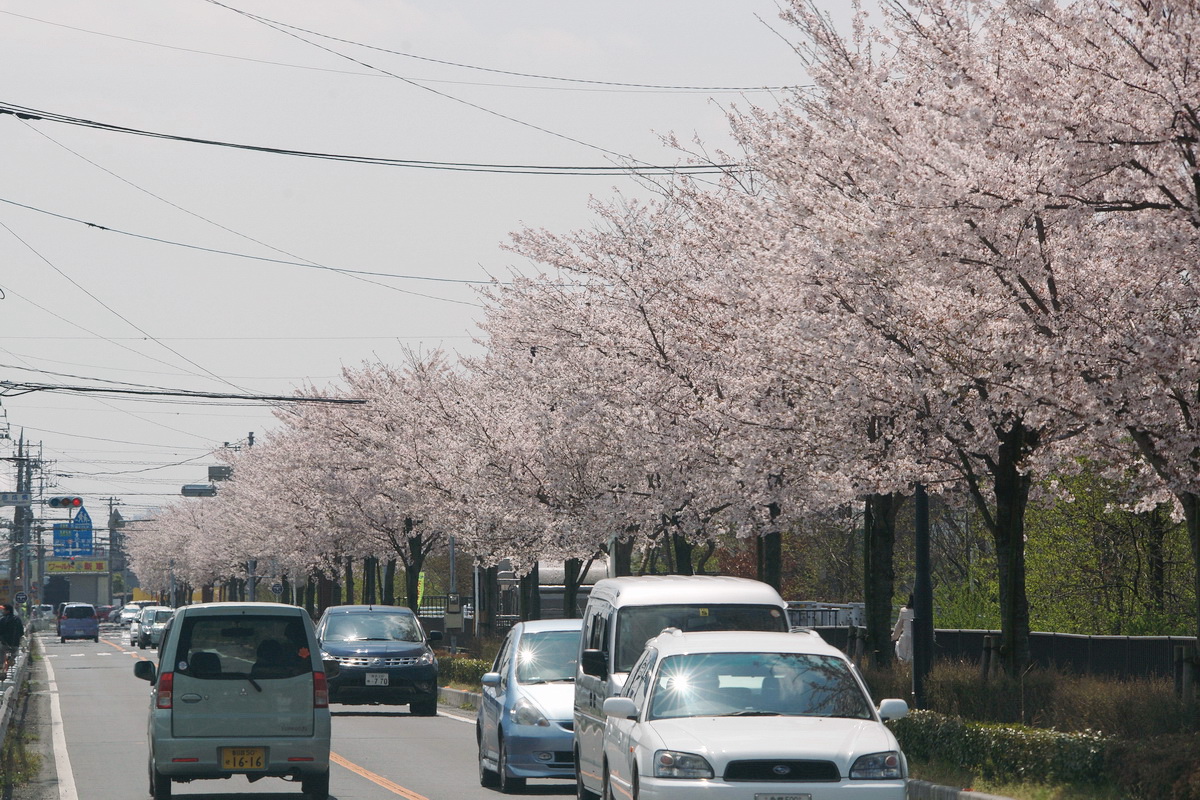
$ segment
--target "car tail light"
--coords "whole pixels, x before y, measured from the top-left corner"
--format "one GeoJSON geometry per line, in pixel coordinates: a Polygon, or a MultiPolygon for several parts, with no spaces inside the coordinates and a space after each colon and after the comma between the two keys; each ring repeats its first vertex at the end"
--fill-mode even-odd
{"type": "Polygon", "coordinates": [[[163,709],[168,709],[172,708],[173,700],[173,672],[166,672],[158,675],[156,686],[156,708],[163,709]]]}
{"type": "Polygon", "coordinates": [[[313,672],[313,700],[315,708],[327,708],[329,704],[329,695],[325,672],[313,672]]]}

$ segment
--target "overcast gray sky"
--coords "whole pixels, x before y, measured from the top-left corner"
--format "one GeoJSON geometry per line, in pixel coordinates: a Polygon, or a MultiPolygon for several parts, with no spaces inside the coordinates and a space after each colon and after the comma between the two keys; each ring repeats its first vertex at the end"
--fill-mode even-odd
{"type": "MultiPolygon", "coordinates": [[[[479,308],[470,283],[529,269],[499,246],[523,224],[563,231],[589,225],[588,198],[645,194],[635,181],[618,175],[497,174],[316,159],[143,136],[5,114],[0,115],[0,381],[85,386],[113,383],[207,391],[289,395],[297,385],[336,383],[342,367],[376,359],[396,362],[403,346],[469,351],[479,308]],[[355,276],[322,267],[411,277],[355,276]]],[[[803,84],[801,63],[780,36],[792,37],[771,0],[438,1],[364,0],[0,0],[0,104],[109,126],[258,147],[399,160],[490,165],[598,167],[620,165],[617,155],[652,164],[677,164],[681,155],[661,146],[659,135],[699,136],[711,149],[727,145],[726,107],[776,103],[771,92],[706,89],[803,84]]],[[[42,444],[56,483],[48,492],[81,494],[98,521],[109,497],[131,518],[178,495],[181,484],[205,482],[212,449],[274,428],[269,407],[69,395],[41,391],[0,399],[10,432],[42,444]]],[[[826,1],[840,23],[848,19],[848,2],[826,1]]]]}

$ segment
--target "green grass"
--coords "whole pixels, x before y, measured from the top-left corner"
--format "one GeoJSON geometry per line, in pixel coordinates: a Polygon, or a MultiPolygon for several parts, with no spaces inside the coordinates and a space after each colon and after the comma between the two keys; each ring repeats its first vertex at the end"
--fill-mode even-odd
{"type": "Polygon", "coordinates": [[[1017,800],[1125,800],[1123,796],[1116,787],[1076,786],[1061,784],[1033,782],[1008,782],[984,780],[960,766],[934,762],[918,763],[910,760],[910,777],[932,783],[977,791],[1017,800]]]}

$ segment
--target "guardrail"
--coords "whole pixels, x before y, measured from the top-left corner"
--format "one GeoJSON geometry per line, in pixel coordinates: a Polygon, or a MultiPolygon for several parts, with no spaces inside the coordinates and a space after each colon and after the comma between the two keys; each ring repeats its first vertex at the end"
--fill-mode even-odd
{"type": "Polygon", "coordinates": [[[17,655],[14,666],[0,680],[0,747],[6,744],[13,715],[19,696],[20,688],[24,681],[29,668],[30,660],[30,643],[33,636],[27,636],[23,640],[17,655]]]}

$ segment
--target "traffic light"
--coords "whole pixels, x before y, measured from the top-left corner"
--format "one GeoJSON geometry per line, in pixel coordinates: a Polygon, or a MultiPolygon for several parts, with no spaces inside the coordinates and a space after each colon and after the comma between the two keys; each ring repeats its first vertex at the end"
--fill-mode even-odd
{"type": "Polygon", "coordinates": [[[51,498],[48,502],[49,507],[54,508],[64,508],[69,509],[81,507],[83,503],[82,498],[75,496],[60,496],[51,498]]]}

